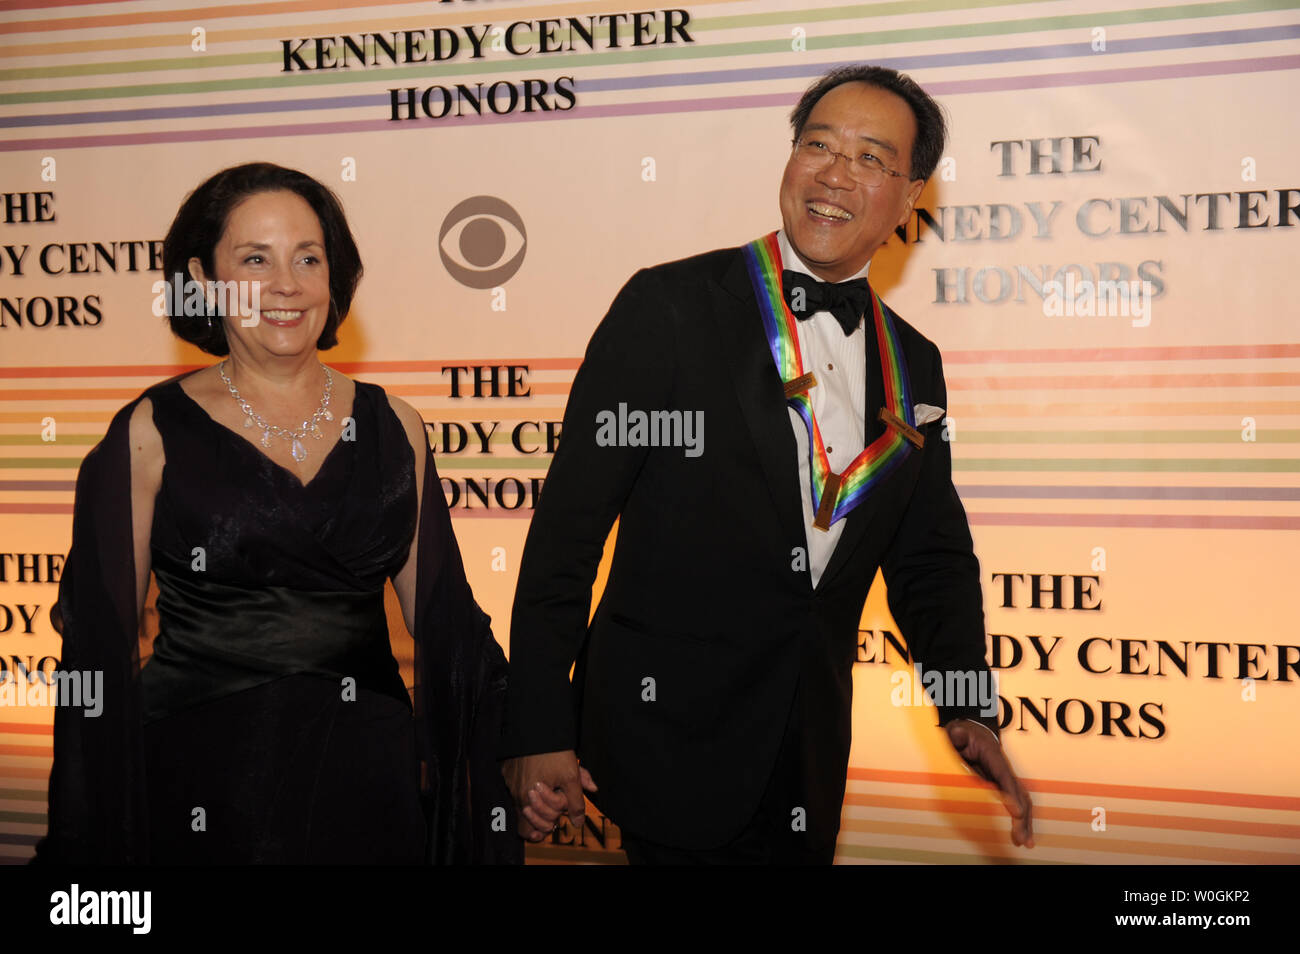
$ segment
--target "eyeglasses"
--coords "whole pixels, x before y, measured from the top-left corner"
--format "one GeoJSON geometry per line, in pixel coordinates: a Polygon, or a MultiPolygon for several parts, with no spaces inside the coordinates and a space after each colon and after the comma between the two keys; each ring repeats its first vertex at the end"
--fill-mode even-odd
{"type": "Polygon", "coordinates": [[[792,143],[793,147],[793,158],[803,167],[812,171],[819,171],[828,167],[837,157],[846,160],[849,175],[855,181],[865,186],[872,187],[878,186],[885,181],[886,176],[905,178],[905,174],[889,169],[876,157],[867,153],[854,157],[831,149],[824,143],[818,140],[794,139],[792,143]]]}

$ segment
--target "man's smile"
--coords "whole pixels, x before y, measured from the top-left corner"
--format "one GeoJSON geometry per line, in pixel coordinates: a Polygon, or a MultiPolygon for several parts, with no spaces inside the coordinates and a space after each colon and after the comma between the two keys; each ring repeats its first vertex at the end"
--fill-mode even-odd
{"type": "Polygon", "coordinates": [[[849,221],[853,219],[853,214],[838,206],[827,202],[811,201],[806,204],[808,209],[814,218],[833,221],[849,221]]]}

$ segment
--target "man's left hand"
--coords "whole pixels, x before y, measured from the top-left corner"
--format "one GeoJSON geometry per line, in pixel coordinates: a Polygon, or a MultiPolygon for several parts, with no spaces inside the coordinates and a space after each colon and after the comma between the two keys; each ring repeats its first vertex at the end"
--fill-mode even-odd
{"type": "Polygon", "coordinates": [[[951,744],[968,766],[982,778],[996,785],[1013,821],[1011,835],[1013,844],[1030,848],[1034,846],[1032,827],[1032,805],[1030,797],[1013,771],[997,738],[991,730],[979,723],[966,719],[956,719],[945,726],[951,744]]]}

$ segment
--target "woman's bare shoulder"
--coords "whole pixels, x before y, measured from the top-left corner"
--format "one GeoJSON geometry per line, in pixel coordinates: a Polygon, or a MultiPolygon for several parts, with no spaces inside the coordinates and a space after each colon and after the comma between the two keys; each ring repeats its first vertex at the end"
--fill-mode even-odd
{"type": "Polygon", "coordinates": [[[160,479],[164,456],[163,443],[154,421],[152,400],[148,396],[141,398],[132,412],[129,427],[129,436],[131,451],[131,462],[133,477],[155,476],[160,479]]]}

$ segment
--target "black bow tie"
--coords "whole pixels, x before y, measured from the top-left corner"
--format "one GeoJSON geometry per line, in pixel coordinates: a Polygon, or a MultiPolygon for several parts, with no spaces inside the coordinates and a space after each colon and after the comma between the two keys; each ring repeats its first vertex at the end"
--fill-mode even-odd
{"type": "Polygon", "coordinates": [[[846,336],[853,333],[865,311],[869,295],[867,278],[861,278],[839,283],[822,282],[808,275],[790,270],[783,270],[782,283],[785,300],[798,320],[805,320],[820,311],[830,311],[842,327],[846,336]]]}

